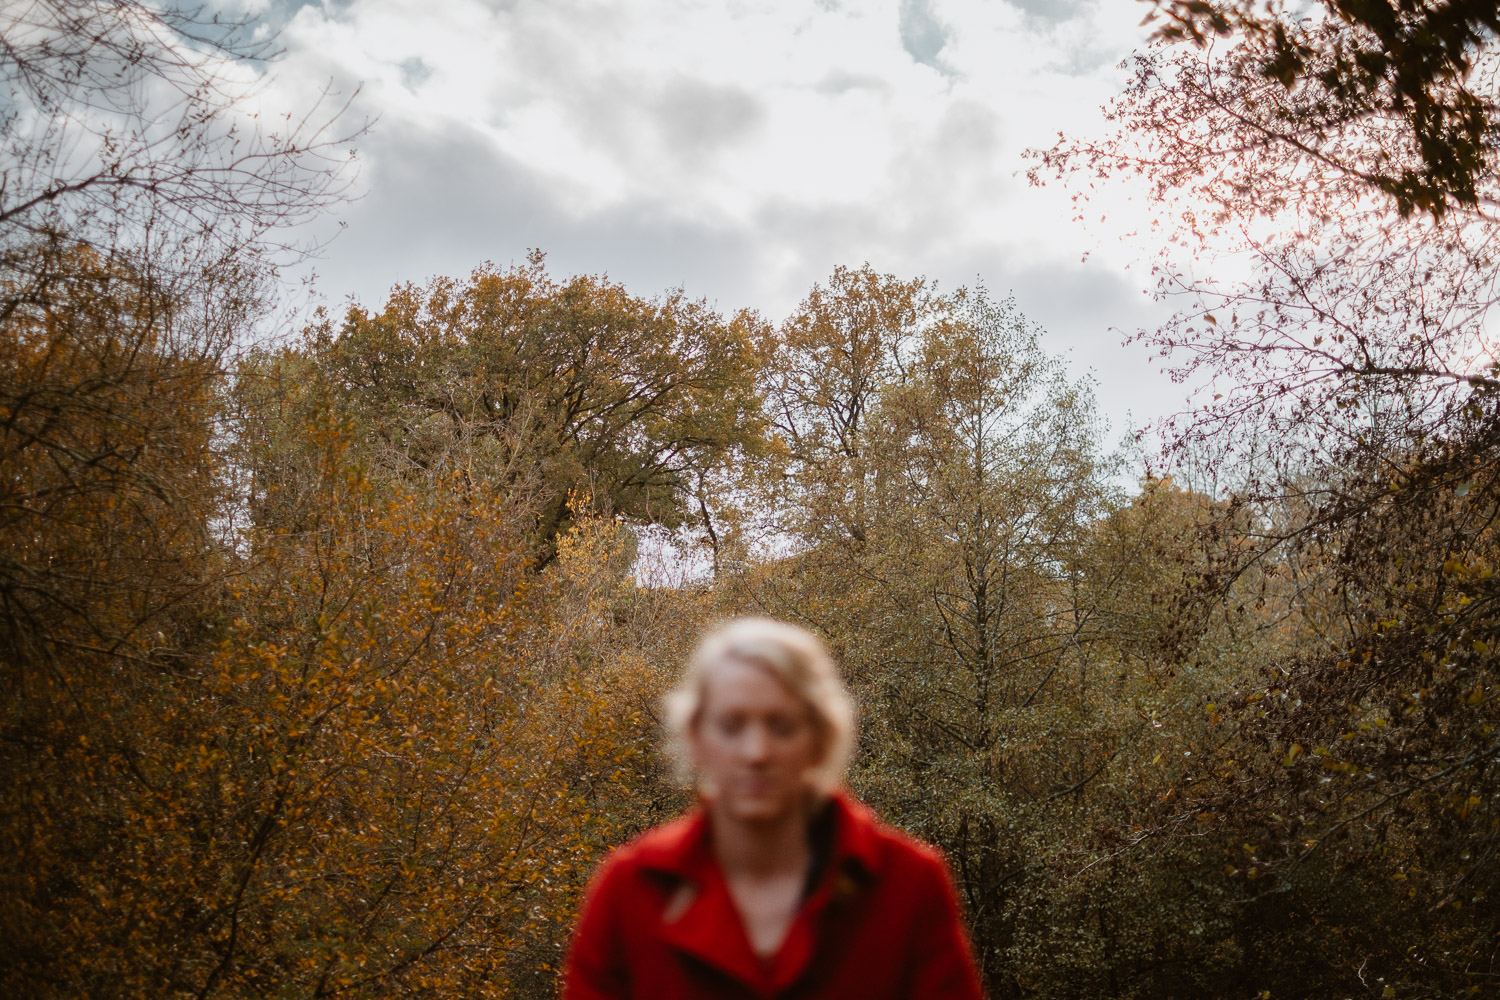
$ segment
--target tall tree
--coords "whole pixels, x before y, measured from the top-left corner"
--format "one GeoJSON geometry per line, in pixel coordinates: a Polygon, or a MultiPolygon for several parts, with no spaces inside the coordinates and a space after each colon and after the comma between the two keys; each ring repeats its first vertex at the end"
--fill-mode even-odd
{"type": "Polygon", "coordinates": [[[773,482],[790,490],[790,498],[779,504],[780,527],[806,538],[843,543],[865,541],[876,498],[878,472],[870,454],[871,414],[888,388],[905,378],[922,331],[944,311],[925,279],[903,281],[892,275],[880,275],[867,264],[857,270],[838,266],[826,284],[818,284],[778,330],[765,369],[767,419],[783,460],[775,466],[773,482]]]}
{"type": "Polygon", "coordinates": [[[1011,900],[1023,842],[1036,846],[1038,806],[1059,789],[1086,782],[1113,750],[1077,688],[1095,630],[1072,569],[1109,492],[1107,467],[1087,385],[1069,381],[1060,362],[1041,351],[1037,330],[1008,302],[993,302],[980,288],[940,295],[924,281],[903,281],[866,269],[838,272],[783,324],[768,372],[767,402],[781,447],[770,467],[771,501],[782,513],[780,543],[769,558],[723,586],[728,599],[808,622],[830,637],[862,703],[864,727],[854,786],[894,819],[944,847],[954,864],[991,989],[1007,991],[1016,925],[1011,900]]]}
{"type": "Polygon", "coordinates": [[[560,284],[546,275],[542,254],[535,253],[527,264],[502,271],[482,266],[465,282],[439,278],[424,289],[398,287],[379,314],[353,307],[337,326],[329,319],[313,327],[305,346],[289,363],[305,364],[331,387],[370,436],[381,462],[422,476],[442,467],[522,488],[535,500],[539,564],[554,559],[557,539],[571,521],[571,497],[585,493],[602,509],[635,521],[675,526],[710,513],[699,504],[701,480],[759,442],[759,399],[755,382],[758,323],[751,313],[728,319],[678,293],[647,301],[602,278],[579,277],[560,284]]]}
{"type": "Polygon", "coordinates": [[[1495,289],[1495,7],[1491,4],[1327,4],[1295,18],[1290,10],[1235,4],[1159,4],[1170,17],[1158,43],[1136,58],[1133,83],[1109,111],[1119,129],[1102,141],[1066,140],[1044,154],[1037,175],[1144,175],[1173,239],[1155,262],[1163,293],[1186,303],[1173,321],[1143,336],[1170,358],[1177,377],[1211,388],[1215,398],[1174,425],[1176,446],[1207,449],[1244,475],[1231,508],[1251,526],[1250,543],[1224,562],[1221,581],[1255,566],[1284,575],[1312,635],[1262,656],[1263,680],[1230,697],[1229,731],[1199,761],[1184,807],[1221,817],[1229,878],[1243,897],[1233,932],[1246,981],[1276,992],[1291,987],[1333,996],[1380,982],[1387,995],[1458,995],[1487,989],[1495,917],[1482,903],[1497,885],[1493,736],[1490,576],[1495,544],[1496,374],[1490,318],[1495,289]],[[1296,922],[1325,927],[1337,946],[1316,951],[1263,930],[1296,922]]]}

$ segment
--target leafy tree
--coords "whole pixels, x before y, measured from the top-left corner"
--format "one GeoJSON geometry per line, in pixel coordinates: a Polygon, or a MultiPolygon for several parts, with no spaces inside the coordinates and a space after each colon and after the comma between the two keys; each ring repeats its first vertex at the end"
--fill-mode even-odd
{"type": "Polygon", "coordinates": [[[1161,43],[1136,58],[1136,79],[1110,111],[1120,130],[1102,142],[1065,140],[1041,158],[1064,175],[1142,173],[1172,228],[1156,265],[1162,291],[1188,303],[1169,324],[1144,336],[1170,358],[1178,377],[1213,389],[1214,400],[1175,424],[1176,449],[1208,449],[1219,463],[1245,473],[1223,516],[1241,518],[1244,542],[1212,571],[1223,587],[1243,586],[1248,572],[1270,575],[1264,592],[1284,600],[1282,639],[1254,652],[1261,681],[1226,685],[1174,798],[1182,813],[1213,816],[1225,850],[1224,878],[1239,885],[1226,939],[1243,980],[1259,988],[1338,997],[1379,982],[1386,996],[1483,993],[1494,922],[1484,904],[1496,875],[1488,691],[1492,683],[1487,588],[1494,503],[1487,491],[1495,456],[1493,352],[1487,327],[1494,295],[1493,152],[1493,5],[1327,4],[1336,15],[1295,21],[1286,11],[1229,5],[1162,4],[1173,17],[1161,43]]]}
{"type": "Polygon", "coordinates": [[[42,251],[36,268],[0,288],[9,303],[0,322],[0,413],[0,466],[4,466],[0,523],[5,543],[0,560],[0,640],[9,669],[43,676],[58,657],[136,655],[174,645],[152,635],[172,631],[175,608],[212,579],[209,520],[221,505],[215,437],[218,343],[243,321],[238,303],[229,302],[185,331],[179,304],[132,266],[75,246],[53,244],[42,251]]]}
{"type": "Polygon", "coordinates": [[[1450,206],[1472,209],[1486,202],[1495,154],[1493,104],[1486,94],[1493,68],[1489,49],[1500,30],[1500,10],[1483,0],[1438,3],[1343,0],[1324,0],[1299,18],[1283,4],[1217,3],[1200,0],[1152,0],[1162,22],[1156,37],[1168,41],[1188,40],[1200,50],[1227,36],[1236,47],[1227,62],[1237,80],[1252,82],[1256,76],[1291,95],[1298,91],[1296,114],[1250,115],[1245,123],[1259,133],[1259,146],[1291,145],[1359,183],[1372,185],[1393,198],[1401,216],[1420,210],[1441,218],[1450,206]],[[1351,134],[1364,139],[1395,130],[1396,136],[1376,143],[1385,149],[1392,140],[1403,156],[1368,159],[1369,143],[1346,141],[1351,134]]]}
{"type": "MultiPolygon", "coordinates": [[[[535,491],[441,467],[386,464],[320,380],[265,353],[234,369],[233,346],[265,313],[270,268],[286,258],[276,233],[337,199],[346,180],[330,113],[262,132],[244,110],[258,61],[273,54],[242,25],[221,24],[208,13],[134,5],[37,2],[0,13],[9,112],[0,133],[0,355],[0,507],[0,776],[8,790],[0,807],[0,949],[7,955],[0,990],[24,996],[480,995],[547,991],[567,913],[597,850],[644,823],[632,789],[645,778],[642,649],[616,637],[594,664],[580,635],[604,601],[683,610],[665,597],[621,597],[628,537],[619,524],[568,513],[555,575],[534,579],[535,491]]],[[[677,307],[674,347],[693,352],[697,312],[677,307]]],[[[634,326],[669,323],[627,303],[610,315],[634,326]]],[[[617,433],[646,433],[657,410],[644,406],[617,433]]]]}
{"type": "Polygon", "coordinates": [[[880,276],[869,269],[838,272],[784,324],[769,369],[768,404],[783,450],[767,476],[796,548],[750,566],[719,588],[729,602],[807,621],[831,639],[862,703],[861,749],[853,781],[887,816],[943,846],[955,868],[992,993],[1005,996],[1020,990],[1017,963],[1029,920],[1015,904],[1063,835],[1060,810],[1116,762],[1130,711],[1123,704],[1112,720],[1089,647],[1100,639],[1095,612],[1085,604],[1080,560],[1094,520],[1106,510],[1108,470],[1086,386],[1069,383],[1059,362],[1041,351],[1036,330],[1007,302],[992,302],[981,289],[938,295],[927,284],[880,276]]]}
{"type": "Polygon", "coordinates": [[[1467,162],[1479,154],[1459,151],[1434,110],[1430,137],[1404,115],[1430,101],[1458,103],[1482,116],[1493,102],[1492,37],[1483,29],[1485,4],[1330,4],[1340,15],[1297,19],[1236,4],[1160,4],[1173,17],[1160,42],[1133,58],[1134,76],[1128,88],[1108,109],[1113,134],[1103,139],[1066,139],[1042,153],[1031,176],[1039,183],[1049,177],[1142,176],[1164,234],[1153,267],[1162,295],[1188,304],[1161,329],[1142,338],[1168,356],[1174,378],[1215,392],[1206,410],[1178,430],[1223,450],[1220,460],[1284,478],[1310,472],[1309,483],[1344,465],[1342,454],[1361,440],[1394,453],[1441,432],[1469,402],[1470,392],[1495,386],[1484,318],[1494,297],[1494,228],[1486,207],[1496,192],[1488,133],[1476,138],[1483,157],[1463,168],[1468,180],[1434,188],[1442,174],[1411,182],[1432,195],[1428,211],[1412,214],[1412,202],[1391,189],[1430,170],[1424,155],[1446,149],[1467,162]],[[1383,61],[1372,55],[1382,31],[1401,33],[1406,50],[1383,61]],[[1295,50],[1291,77],[1266,67],[1295,50]],[[1295,455],[1274,455],[1280,443],[1294,445],[1295,455]],[[1252,444],[1273,453],[1249,455],[1252,444]]]}
{"type": "Polygon", "coordinates": [[[327,319],[315,326],[295,362],[325,381],[359,420],[386,466],[420,476],[449,467],[468,478],[522,487],[534,501],[540,566],[556,557],[556,540],[571,522],[570,495],[582,491],[604,510],[633,520],[674,526],[710,514],[702,499],[704,480],[759,442],[755,377],[758,323],[750,313],[729,320],[676,292],[657,301],[640,300],[606,279],[581,277],[560,284],[547,276],[539,252],[527,264],[504,271],[481,267],[465,283],[439,278],[424,289],[398,287],[379,314],[354,306],[337,328],[327,319]]]}
{"type": "MultiPolygon", "coordinates": [[[[303,464],[293,495],[260,502],[296,508],[294,516],[246,528],[231,546],[204,545],[208,514],[195,506],[140,511],[170,527],[175,513],[189,529],[183,549],[225,567],[179,603],[175,630],[160,627],[104,649],[50,635],[49,656],[13,663],[6,718],[5,899],[5,990],[27,996],[261,996],[269,994],[502,995],[545,974],[578,885],[603,846],[640,827],[632,793],[649,736],[639,722],[641,674],[583,666],[575,616],[591,616],[600,592],[620,577],[593,565],[620,565],[617,524],[591,529],[601,540],[584,545],[581,521],[546,585],[526,587],[526,509],[445,471],[420,486],[367,465],[346,421],[315,395],[290,391],[278,407],[267,407],[268,381],[256,378],[235,387],[250,396],[209,412],[243,423],[234,439],[250,450],[295,448],[282,465],[303,464]]],[[[93,620],[112,609],[107,575],[95,592],[74,593],[93,620]]],[[[104,497],[104,523],[129,533],[134,510],[112,514],[104,497]]],[[[148,446],[171,462],[170,438],[157,432],[148,446]]],[[[111,554],[96,532],[84,549],[96,558],[111,554]]],[[[254,454],[229,458],[253,469],[254,454]]]]}
{"type": "Polygon", "coordinates": [[[766,369],[767,417],[785,461],[775,466],[776,482],[785,484],[795,498],[783,505],[784,527],[805,537],[865,541],[867,530],[863,500],[874,487],[876,474],[866,441],[870,433],[871,412],[885,389],[905,375],[917,337],[941,310],[925,280],[902,281],[891,275],[879,275],[867,264],[860,269],[836,268],[826,286],[817,284],[779,331],[766,369]]]}

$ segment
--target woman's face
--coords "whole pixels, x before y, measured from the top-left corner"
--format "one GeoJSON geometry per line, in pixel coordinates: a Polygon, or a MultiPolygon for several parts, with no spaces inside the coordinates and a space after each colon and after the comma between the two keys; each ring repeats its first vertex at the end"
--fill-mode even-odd
{"type": "Polygon", "coordinates": [[[698,719],[689,734],[690,749],[707,791],[724,814],[744,822],[776,821],[802,806],[808,785],[808,772],[821,762],[820,740],[809,706],[768,670],[741,661],[727,660],[708,672],[698,719]]]}

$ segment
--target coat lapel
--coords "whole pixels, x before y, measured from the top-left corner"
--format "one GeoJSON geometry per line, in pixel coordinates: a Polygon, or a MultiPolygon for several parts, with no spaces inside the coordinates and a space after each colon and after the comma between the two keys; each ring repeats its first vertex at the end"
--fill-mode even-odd
{"type": "Polygon", "coordinates": [[[761,962],[754,954],[726,884],[714,866],[709,866],[700,881],[691,884],[696,895],[676,920],[663,923],[661,933],[664,940],[680,951],[752,987],[761,988],[766,980],[761,962]]]}
{"type": "Polygon", "coordinates": [[[713,856],[707,820],[701,809],[654,832],[642,847],[641,859],[644,866],[668,878],[671,886],[661,915],[660,936],[668,945],[758,990],[777,994],[797,982],[807,971],[817,953],[828,944],[828,927],[875,875],[878,858],[872,816],[867,809],[841,792],[831,798],[833,837],[826,865],[817,885],[799,909],[778,952],[766,966],[755,956],[727,885],[713,856]]]}
{"type": "Polygon", "coordinates": [[[706,816],[700,808],[672,825],[653,831],[640,853],[643,866],[667,878],[670,889],[660,919],[659,936],[671,947],[756,989],[764,983],[764,972],[750,945],[741,920],[713,855],[706,816]]]}

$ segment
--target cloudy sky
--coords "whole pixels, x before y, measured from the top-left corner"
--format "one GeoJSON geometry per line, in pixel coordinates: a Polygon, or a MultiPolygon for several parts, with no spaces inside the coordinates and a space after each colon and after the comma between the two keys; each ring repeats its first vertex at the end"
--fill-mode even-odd
{"type": "Polygon", "coordinates": [[[1122,334],[1157,318],[1128,239],[1131,206],[1118,197],[1104,223],[1077,224],[1066,190],[1028,186],[1024,150],[1050,144],[1057,132],[1101,134],[1100,107],[1124,82],[1120,61],[1143,40],[1142,5],[1125,0],[612,0],[273,0],[264,12],[286,51],[264,100],[296,106],[331,80],[341,90],[361,86],[358,110],[377,119],[359,146],[361,198],[337,214],[345,227],[316,266],[322,296],[377,304],[395,282],[467,273],[481,261],[520,262],[530,246],[545,250],[554,273],[605,273],[645,296],[678,286],[727,310],[748,306],[778,320],[837,265],[866,263],[903,277],[926,275],[949,287],[981,281],[1046,326],[1048,349],[1066,355],[1075,373],[1094,372],[1102,408],[1116,431],[1177,409],[1182,397],[1142,347],[1121,347],[1122,334]]]}

